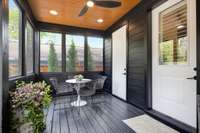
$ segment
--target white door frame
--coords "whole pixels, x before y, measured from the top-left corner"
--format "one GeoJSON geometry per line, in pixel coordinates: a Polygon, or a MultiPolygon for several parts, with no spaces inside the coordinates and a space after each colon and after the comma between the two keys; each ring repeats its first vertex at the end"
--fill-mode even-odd
{"type": "MultiPolygon", "coordinates": [[[[127,38],[127,33],[128,25],[125,25],[121,27],[112,33],[112,94],[116,96],[121,99],[125,100],[126,102],[127,98],[127,41],[128,43],[127,38]],[[119,71],[118,75],[115,75],[114,70],[114,66],[113,59],[115,55],[116,57],[116,53],[113,52],[113,37],[114,33],[116,35],[118,36],[119,39],[124,37],[125,40],[117,40],[120,41],[124,41],[121,43],[125,43],[124,47],[123,47],[125,51],[125,55],[123,55],[126,59],[124,60],[125,62],[126,63],[122,65],[125,65],[123,69],[122,67],[119,71]],[[125,82],[126,83],[123,83],[125,87],[126,88],[120,89],[120,87],[118,88],[116,87],[120,86],[120,84],[116,85],[115,83],[114,85],[114,79],[115,81],[114,77],[117,77],[117,79],[121,77],[123,76],[122,81],[124,78],[125,82]],[[125,31],[125,34],[121,35],[117,35],[118,34],[120,33],[118,32],[122,32],[124,33],[125,31]]],[[[120,52],[119,50],[118,48],[118,52],[120,52]]],[[[120,56],[118,59],[120,60],[120,56]]]]}
{"type": "MultiPolygon", "coordinates": [[[[189,35],[190,36],[194,36],[195,39],[192,42],[197,44],[196,39],[196,37],[197,33],[189,32],[192,31],[196,31],[196,10],[195,11],[195,13],[191,14],[191,13],[189,14],[190,18],[192,18],[193,21],[189,23],[188,24],[189,28],[188,26],[189,30],[188,29],[189,33],[188,31],[189,35]]],[[[155,53],[153,45],[155,43],[153,39],[152,38],[152,107],[154,110],[154,100],[155,102],[154,95],[155,95],[154,88],[154,84],[153,86],[155,79],[154,75],[155,75],[154,69],[155,69],[153,64],[155,63],[154,60],[156,59],[153,59],[155,57],[155,53]]],[[[187,0],[188,5],[189,9],[189,10],[193,12],[194,10],[191,9],[195,9],[196,9],[196,0],[187,0]]],[[[153,23],[155,23],[153,20],[153,16],[152,18],[152,29],[156,27],[153,26],[153,23]]],[[[156,34],[152,31],[152,37],[158,36],[159,35],[154,35],[156,34]]],[[[192,126],[196,128],[195,124],[190,125],[192,126]]],[[[181,0],[175,0],[172,2],[176,2],[181,0]]],[[[197,52],[196,54],[195,52],[196,55],[194,55],[197,59],[197,52]]],[[[197,116],[197,111],[195,115],[197,116]]],[[[190,41],[192,40],[189,37],[190,41]]],[[[163,2],[161,5],[161,7],[163,3],[164,4],[163,2]]],[[[187,123],[189,125],[191,124],[187,123]]],[[[159,9],[159,6],[158,7],[159,9]]],[[[156,56],[157,58],[157,55],[156,56]]],[[[196,106],[196,103],[195,104],[196,106]]]]}

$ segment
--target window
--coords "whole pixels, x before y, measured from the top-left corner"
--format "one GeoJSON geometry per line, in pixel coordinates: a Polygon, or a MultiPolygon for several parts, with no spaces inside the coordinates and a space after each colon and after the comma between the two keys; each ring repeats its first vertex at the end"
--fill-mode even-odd
{"type": "Polygon", "coordinates": [[[159,63],[160,65],[164,65],[173,64],[171,65],[180,64],[187,64],[188,46],[187,24],[187,8],[186,1],[184,0],[160,13],[160,24],[159,29],[160,35],[159,50],[160,48],[159,63]]]}
{"type": "Polygon", "coordinates": [[[87,38],[88,40],[88,46],[87,53],[87,57],[88,63],[87,61],[88,70],[91,71],[103,71],[103,39],[101,38],[93,37],[89,37],[87,38]]]}
{"type": "Polygon", "coordinates": [[[21,40],[22,40],[21,36],[20,32],[21,34],[21,12],[19,8],[14,1],[15,0],[9,0],[9,21],[8,26],[9,44],[9,77],[20,76],[21,74],[21,56],[22,58],[21,51],[21,40]]]}
{"type": "Polygon", "coordinates": [[[84,71],[84,36],[70,35],[66,35],[66,68],[67,72],[84,71]]]}
{"type": "Polygon", "coordinates": [[[61,51],[62,47],[61,38],[62,38],[61,34],[57,33],[44,32],[40,32],[40,72],[61,72],[62,68],[62,56],[61,51]]]}
{"type": "Polygon", "coordinates": [[[28,74],[33,73],[33,36],[34,38],[33,33],[34,35],[33,29],[30,23],[28,22],[27,21],[26,30],[26,57],[25,55],[26,61],[26,71],[28,74]]]}

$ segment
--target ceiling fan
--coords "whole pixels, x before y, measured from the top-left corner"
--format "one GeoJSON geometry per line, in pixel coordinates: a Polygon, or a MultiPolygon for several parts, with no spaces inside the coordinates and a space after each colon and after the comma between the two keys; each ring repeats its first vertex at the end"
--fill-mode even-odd
{"type": "Polygon", "coordinates": [[[106,8],[113,8],[121,6],[121,2],[116,0],[87,0],[86,5],[84,5],[84,6],[81,11],[80,10],[79,16],[83,16],[88,10],[89,8],[94,6],[94,5],[106,8]]]}

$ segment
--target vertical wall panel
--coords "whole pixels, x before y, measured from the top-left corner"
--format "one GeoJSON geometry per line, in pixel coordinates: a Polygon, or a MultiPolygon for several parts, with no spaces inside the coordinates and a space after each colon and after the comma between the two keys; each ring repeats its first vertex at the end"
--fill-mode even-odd
{"type": "Polygon", "coordinates": [[[109,77],[108,78],[105,83],[105,87],[104,87],[108,92],[112,92],[112,38],[113,37],[109,36],[105,38],[104,43],[104,70],[105,74],[109,77]]]}
{"type": "Polygon", "coordinates": [[[145,17],[146,17],[144,13],[142,13],[137,16],[133,17],[138,19],[130,19],[129,24],[129,30],[128,28],[129,33],[128,40],[128,64],[127,69],[128,67],[128,76],[127,81],[128,79],[127,90],[127,98],[129,102],[138,106],[142,108],[145,108],[146,106],[146,80],[145,82],[146,69],[145,64],[146,66],[146,56],[145,51],[146,53],[145,44],[146,46],[145,39],[145,28],[146,28],[145,24],[146,20],[145,17]]]}

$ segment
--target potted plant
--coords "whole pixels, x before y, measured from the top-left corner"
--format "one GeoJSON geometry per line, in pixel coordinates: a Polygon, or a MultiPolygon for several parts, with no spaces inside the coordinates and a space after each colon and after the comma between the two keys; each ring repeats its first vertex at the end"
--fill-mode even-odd
{"type": "Polygon", "coordinates": [[[83,75],[79,74],[77,75],[75,75],[74,78],[78,81],[82,81],[83,77],[84,79],[83,75]]]}
{"type": "Polygon", "coordinates": [[[11,122],[10,127],[11,125],[10,132],[28,133],[30,132],[37,133],[41,133],[45,127],[45,125],[44,118],[45,120],[44,109],[47,108],[50,104],[52,99],[50,86],[48,85],[43,81],[44,82],[40,82],[32,83],[34,82],[26,83],[23,81],[19,82],[16,82],[16,89],[13,90],[9,92],[10,96],[10,103],[11,107],[10,109],[11,115],[12,113],[10,120],[11,122]]]}

